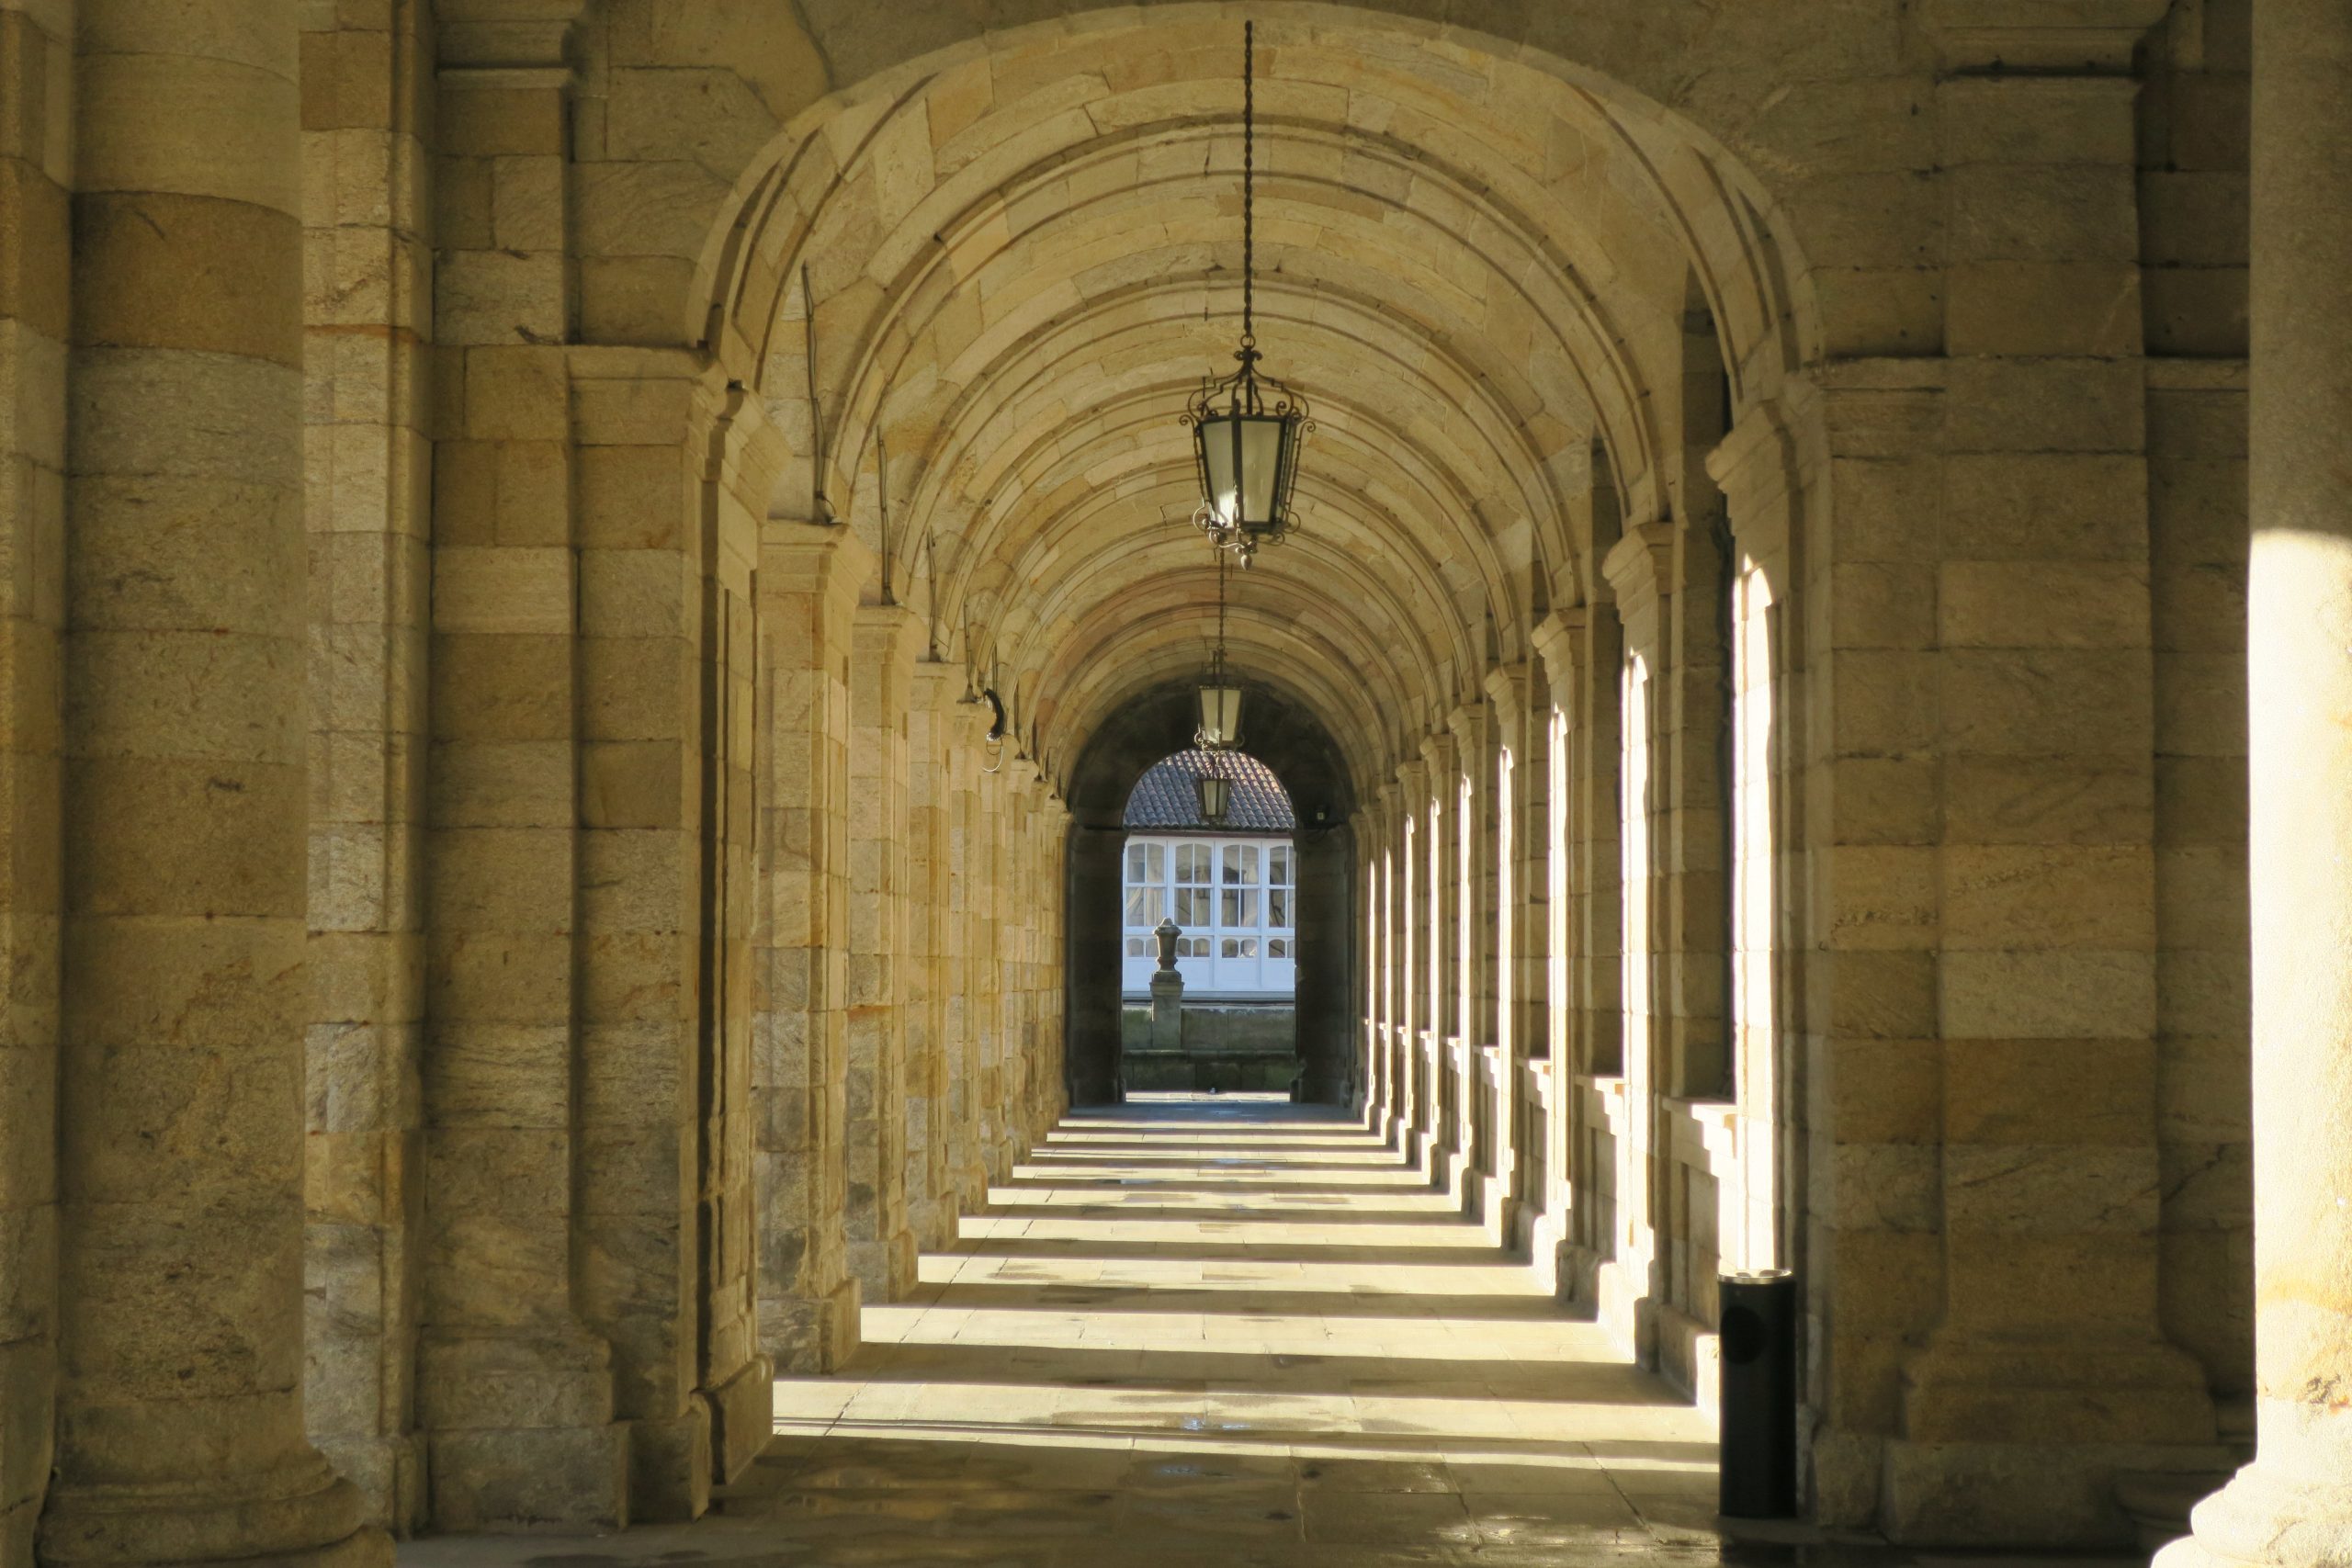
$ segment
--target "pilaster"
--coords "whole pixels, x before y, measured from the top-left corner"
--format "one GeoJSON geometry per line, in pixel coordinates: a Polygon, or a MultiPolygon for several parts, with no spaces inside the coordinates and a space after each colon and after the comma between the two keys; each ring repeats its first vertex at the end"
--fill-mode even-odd
{"type": "Polygon", "coordinates": [[[820,1372],[835,1369],[857,1344],[858,1284],[847,1271],[844,1235],[847,1101],[849,683],[857,597],[873,572],[871,555],[846,528],[772,520],[763,526],[755,592],[759,672],[762,920],[754,993],[752,1095],[759,1137],[755,1154],[761,1346],[780,1371],[820,1372]]]}
{"type": "Polygon", "coordinates": [[[2042,42],[1989,6],[1951,3],[1938,13],[1948,74],[1936,92],[1950,218],[1941,513],[1935,551],[1893,576],[1935,609],[1934,681],[1919,716],[1944,769],[1933,903],[1939,931],[1934,982],[1941,1066],[1940,1168],[1918,1189],[1944,1238],[1942,1324],[1903,1376],[1902,1438],[1888,1452],[1882,1523],[1896,1540],[2100,1543],[2126,1529],[2111,1496],[2115,1475],[2216,1438],[2203,1370],[2163,1337],[2158,1315],[2160,1159],[2154,1110],[2156,1008],[2153,815],[2154,730],[2135,133],[2129,50],[2161,7],[2118,4],[2100,28],[2042,42]],[[2054,49],[2088,63],[2045,75],[1978,72],[2012,50],[2054,49]],[[2094,794],[2112,807],[2095,813],[2020,810],[2063,784],[2065,798],[2094,794]],[[2064,1092],[2052,1092],[2052,1063],[2064,1061],[2064,1092]]]}
{"type": "Polygon", "coordinates": [[[847,1257],[866,1302],[899,1300],[915,1280],[916,1249],[909,1214],[906,1042],[910,856],[908,716],[914,660],[923,637],[921,620],[902,605],[864,604],[855,612],[850,681],[852,731],[849,755],[846,1043],[847,1257]]]}

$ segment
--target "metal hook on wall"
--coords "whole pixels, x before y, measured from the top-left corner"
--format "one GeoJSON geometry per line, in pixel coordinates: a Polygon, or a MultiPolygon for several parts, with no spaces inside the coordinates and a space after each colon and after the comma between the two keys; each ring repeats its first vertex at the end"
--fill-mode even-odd
{"type": "Polygon", "coordinates": [[[1002,702],[992,687],[983,689],[981,695],[990,705],[993,716],[990,728],[984,738],[986,742],[994,748],[995,761],[981,771],[987,773],[996,773],[1002,764],[1006,734],[1006,715],[1002,702]]]}

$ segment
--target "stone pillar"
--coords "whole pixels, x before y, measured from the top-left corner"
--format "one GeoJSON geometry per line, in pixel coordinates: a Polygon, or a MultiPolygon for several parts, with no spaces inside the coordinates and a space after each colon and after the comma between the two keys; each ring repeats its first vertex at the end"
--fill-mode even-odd
{"type": "Polygon", "coordinates": [[[1446,1074],[1452,1095],[1444,1137],[1455,1168],[1453,1187],[1474,1211],[1484,1197],[1478,1182],[1475,1137],[1478,1050],[1485,1043],[1491,998],[1486,990],[1492,965],[1494,912],[1491,906],[1493,781],[1489,729],[1482,701],[1459,705],[1447,716],[1456,768],[1450,804],[1453,815],[1452,873],[1454,904],[1451,923],[1453,994],[1447,1014],[1446,1074]]]}
{"type": "Polygon", "coordinates": [[[781,1372],[822,1372],[837,1366],[857,1345],[859,1287],[846,1270],[843,1234],[846,1091],[848,680],[857,593],[871,572],[871,554],[845,529],[773,520],[764,525],[754,591],[758,641],[762,908],[755,962],[752,1095],[758,1143],[754,1153],[761,1346],[781,1372]]]}
{"type": "Polygon", "coordinates": [[[1365,947],[1364,1021],[1363,1031],[1363,1056],[1357,1084],[1365,1127],[1376,1131],[1382,1125],[1388,1089],[1385,1068],[1385,1042],[1388,1026],[1389,968],[1393,961],[1393,934],[1387,918],[1394,862],[1389,841],[1392,829],[1385,791],[1357,812],[1353,827],[1363,867],[1361,883],[1365,947]]]}
{"type": "Polygon", "coordinates": [[[2352,12],[2332,0],[2265,0],[2254,12],[2249,628],[2255,1230],[2257,1456],[2193,1515],[2194,1535],[2158,1554],[2160,1568],[2242,1563],[2314,1568],[2352,1561],[2352,519],[2339,468],[2344,432],[2352,420],[2352,12]]]}
{"type": "Polygon", "coordinates": [[[1545,1141],[1543,1162],[1548,1190],[1544,1195],[1545,1226],[1535,1261],[1555,1267],[1557,1287],[1587,1298],[1569,1257],[1573,1236],[1592,1219],[1584,1174],[1577,1164],[1589,1155],[1584,1139],[1576,1136],[1575,1109],[1580,1098],[1575,1047],[1583,1047],[1583,1032],[1575,1028],[1577,965],[1572,946],[1582,926],[1574,917],[1576,883],[1570,823],[1576,792],[1570,737],[1576,712],[1577,649],[1586,614],[1581,608],[1553,612],[1531,629],[1531,642],[1543,663],[1544,699],[1532,716],[1542,724],[1540,763],[1545,775],[1541,848],[1535,852],[1547,899],[1540,940],[1544,1000],[1541,1040],[1530,1040],[1529,1054],[1548,1057],[1551,1073],[1550,1102],[1541,1134],[1545,1141]]]}
{"type": "Polygon", "coordinates": [[[1394,1122],[1398,1099],[1398,1078],[1396,1071],[1395,1044],[1400,1022],[1402,972],[1403,823],[1396,784],[1392,780],[1378,787],[1374,816],[1375,827],[1371,841],[1379,869],[1374,920],[1379,933],[1379,957],[1374,977],[1377,1025],[1374,1037],[1372,1132],[1385,1133],[1394,1122]]]}
{"type": "Polygon", "coordinates": [[[948,1032],[951,871],[950,833],[954,787],[949,740],[956,725],[963,673],[958,668],[927,657],[914,664],[908,719],[909,860],[906,1054],[908,1066],[907,1189],[910,1227],[920,1247],[936,1250],[953,1240],[956,1233],[953,1112],[955,1062],[948,1032]]]}
{"type": "Polygon", "coordinates": [[[1862,856],[1840,856],[1843,908],[1873,919],[1889,951],[1934,943],[1932,983],[1904,998],[1940,1042],[1939,1148],[1892,1152],[1873,1166],[1879,1213],[1902,1192],[1905,1228],[1942,1231],[1941,1322],[1903,1371],[1900,1436],[1884,1456],[1881,1524],[1896,1540],[2087,1545],[2130,1538],[2112,1489],[2120,1472],[2214,1462],[2215,1416],[2203,1369],[2162,1333],[2159,1288],[2163,1158],[2159,1142],[2154,817],[2156,742],[2132,49],[2165,8],[2153,0],[2111,7],[2109,28],[2017,28],[2014,7],[1969,1],[1939,11],[1944,73],[1936,98],[1950,219],[1941,505],[1932,547],[1881,570],[1879,592],[1936,607],[1932,661],[1909,659],[1915,692],[1885,751],[1932,744],[1940,771],[1939,844],[1881,851],[1861,884],[1862,856]]]}
{"type": "Polygon", "coordinates": [[[915,1279],[916,1248],[909,1222],[906,1158],[908,1143],[905,992],[909,850],[907,720],[913,661],[923,632],[918,618],[901,605],[868,605],[857,610],[851,670],[852,738],[849,766],[847,1069],[845,1143],[848,1162],[846,1222],[849,1265],[872,1303],[900,1299],[915,1279]]]}
{"type": "Polygon", "coordinates": [[[1028,1020],[1023,972],[1027,956],[1025,849],[1038,780],[1034,764],[1015,755],[1002,762],[1003,783],[998,795],[996,910],[997,964],[991,976],[998,1018],[996,1145],[992,1169],[1003,1179],[1021,1157],[1027,1114],[1026,1051],[1028,1020]]]}
{"type": "Polygon", "coordinates": [[[429,432],[432,297],[407,280],[426,275],[435,181],[384,178],[388,169],[425,167],[432,118],[426,96],[405,89],[432,75],[429,9],[396,4],[364,14],[313,7],[303,12],[303,142],[307,188],[334,199],[306,198],[305,459],[311,552],[309,1021],[305,1412],[312,1440],[368,1498],[374,1518],[404,1534],[422,1525],[427,1469],[414,1397],[424,1150],[417,1084],[424,1036],[423,823],[424,819],[430,521],[429,432]]]}
{"type": "Polygon", "coordinates": [[[987,1007],[983,989],[983,955],[989,952],[988,849],[980,761],[989,711],[984,704],[974,702],[958,708],[962,716],[951,733],[950,753],[955,782],[953,841],[954,985],[949,1015],[958,1075],[956,1114],[956,1187],[962,1209],[974,1213],[985,1205],[988,1192],[987,1089],[987,1007]]]}
{"type": "Polygon", "coordinates": [[[1427,1169],[1434,1179],[1443,1172],[1449,1124],[1457,1100],[1450,1090],[1448,1042],[1454,1025],[1458,984],[1456,953],[1461,891],[1459,876],[1460,793],[1453,738],[1442,730],[1425,736],[1419,746],[1424,770],[1420,809],[1425,826],[1421,871],[1428,885],[1424,903],[1423,951],[1426,965],[1423,1011],[1418,1021],[1417,1075],[1423,1088],[1416,1105],[1416,1125],[1428,1153],[1427,1169]]]}
{"type": "Polygon", "coordinates": [[[53,1465],[37,1549],[48,1563],[259,1562],[390,1564],[389,1538],[363,1523],[364,1499],[305,1438],[302,1392],[306,784],[299,39],[292,7],[238,0],[192,10],[96,0],[78,15],[74,291],[67,394],[62,1044],[59,1098],[58,1367],[53,1465]]]}
{"type": "Polygon", "coordinates": [[[1530,805],[1540,811],[1544,762],[1528,754],[1528,668],[1524,663],[1500,666],[1488,672],[1485,684],[1495,716],[1497,741],[1494,762],[1496,807],[1492,820],[1492,1039],[1498,1061],[1499,1095],[1491,1129],[1490,1173],[1499,1184],[1502,1235],[1514,1236],[1518,1202],[1541,1196],[1521,1191],[1521,1139],[1530,1129],[1521,1103],[1532,1024],[1540,1021],[1543,992],[1528,961],[1543,925],[1545,890],[1540,877],[1544,862],[1531,857],[1531,844],[1538,841],[1530,805]]]}
{"type": "MultiPolygon", "coordinates": [[[[10,1004],[0,1018],[0,1278],[12,1281],[0,1314],[0,1564],[28,1564],[53,1455],[52,1402],[57,1369],[56,1269],[60,893],[60,660],[63,618],[72,154],[74,110],[71,92],[11,90],[0,94],[0,231],[9,237],[0,265],[0,406],[16,411],[0,430],[0,554],[23,564],[0,592],[0,798],[8,802],[0,829],[0,971],[11,976],[10,1004]]],[[[0,71],[11,84],[69,84],[73,74],[73,6],[0,2],[0,71]]]]}
{"type": "Polygon", "coordinates": [[[1418,1125],[1422,1093],[1419,1043],[1426,1004],[1429,888],[1426,765],[1416,757],[1400,763],[1395,772],[1399,825],[1398,857],[1396,1028],[1393,1032],[1396,1083],[1392,1101],[1392,1127],[1395,1145],[1409,1164],[1418,1160],[1421,1145],[1418,1125]]]}
{"type": "Polygon", "coordinates": [[[1660,1097],[1667,1090],[1670,1024],[1663,979],[1668,938],[1663,876],[1668,802],[1665,733],[1671,672],[1668,621],[1676,527],[1668,522],[1631,525],[1600,563],[1623,624],[1623,655],[1612,673],[1619,689],[1620,746],[1610,765],[1619,780],[1620,1034],[1618,1062],[1623,1082],[1623,1126],[1617,1142],[1611,1182],[1617,1207],[1612,1255],[1598,1270],[1599,1304],[1604,1321],[1628,1338],[1638,1359],[1656,1364],[1656,1301],[1665,1295],[1659,1225],[1665,1215],[1660,1166],[1670,1155],[1661,1140],[1660,1097]]]}
{"type": "Polygon", "coordinates": [[[592,650],[582,639],[582,541],[578,525],[560,191],[570,80],[557,32],[528,46],[536,62],[483,67],[461,52],[442,58],[436,117],[450,188],[461,188],[459,171],[503,164],[509,184],[553,204],[536,209],[537,254],[520,261],[454,209],[434,279],[436,379],[426,837],[426,1036],[423,1079],[427,1226],[417,1383],[433,1522],[452,1530],[525,1521],[612,1527],[628,1522],[628,1430],[616,1415],[609,1343],[582,1322],[574,1291],[583,1253],[579,1058],[589,979],[582,929],[582,842],[579,807],[583,734],[594,728],[592,650]],[[495,276],[497,304],[487,307],[475,284],[495,276]]]}
{"type": "Polygon", "coordinates": [[[1072,813],[1057,792],[1047,797],[1037,843],[1039,864],[1033,906],[1036,934],[1035,1002],[1037,1025],[1037,1100],[1032,1121],[1034,1142],[1041,1142],[1058,1123],[1069,1106],[1066,1033],[1065,926],[1068,852],[1072,813]]]}

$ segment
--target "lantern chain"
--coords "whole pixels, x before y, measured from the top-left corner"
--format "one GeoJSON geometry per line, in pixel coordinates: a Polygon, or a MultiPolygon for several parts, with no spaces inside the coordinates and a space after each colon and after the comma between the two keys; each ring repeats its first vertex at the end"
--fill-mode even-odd
{"type": "Polygon", "coordinates": [[[1244,245],[1242,347],[1246,354],[1254,348],[1253,310],[1254,235],[1254,21],[1245,21],[1244,245]]]}

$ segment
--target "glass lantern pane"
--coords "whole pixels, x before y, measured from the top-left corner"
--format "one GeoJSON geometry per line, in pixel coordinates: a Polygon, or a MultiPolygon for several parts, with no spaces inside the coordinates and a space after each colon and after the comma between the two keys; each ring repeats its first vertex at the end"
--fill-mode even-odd
{"type": "Polygon", "coordinates": [[[1196,432],[1206,502],[1229,525],[1235,519],[1238,502],[1235,478],[1237,458],[1237,421],[1227,416],[1204,420],[1196,432]]]}
{"type": "Polygon", "coordinates": [[[1199,725],[1207,744],[1216,747],[1231,746],[1237,740],[1242,693],[1236,687],[1204,685],[1198,688],[1199,725]]]}
{"type": "Polygon", "coordinates": [[[1251,418],[1241,421],[1241,520],[1248,525],[1262,525],[1272,523],[1284,422],[1270,418],[1251,418]]]}

